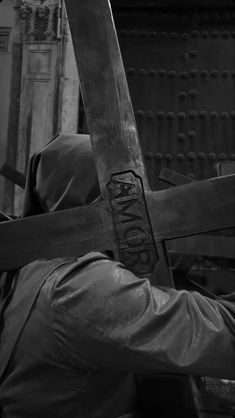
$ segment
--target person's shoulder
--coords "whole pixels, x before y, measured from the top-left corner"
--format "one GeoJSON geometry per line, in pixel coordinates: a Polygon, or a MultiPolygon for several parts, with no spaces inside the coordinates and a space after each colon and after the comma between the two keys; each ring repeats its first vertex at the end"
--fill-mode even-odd
{"type": "Polygon", "coordinates": [[[130,281],[136,280],[136,277],[132,273],[125,269],[123,265],[117,261],[115,261],[105,254],[99,253],[88,253],[88,254],[73,260],[65,266],[58,267],[57,274],[50,286],[52,299],[58,302],[67,299],[72,298],[76,299],[81,297],[86,298],[107,297],[115,292],[130,281]]]}

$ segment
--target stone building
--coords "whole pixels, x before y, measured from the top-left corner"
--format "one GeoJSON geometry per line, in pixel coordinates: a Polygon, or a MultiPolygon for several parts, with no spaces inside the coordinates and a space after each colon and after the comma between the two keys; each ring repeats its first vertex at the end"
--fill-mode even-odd
{"type": "MultiPolygon", "coordinates": [[[[24,174],[26,170],[29,156],[52,138],[55,133],[62,131],[77,132],[79,89],[78,77],[71,40],[64,7],[60,0],[37,1],[5,0],[0,4],[0,128],[0,166],[4,165],[5,172],[9,171],[9,166],[24,174]]],[[[9,213],[20,214],[22,188],[0,175],[0,204],[2,209],[9,213]]]]}

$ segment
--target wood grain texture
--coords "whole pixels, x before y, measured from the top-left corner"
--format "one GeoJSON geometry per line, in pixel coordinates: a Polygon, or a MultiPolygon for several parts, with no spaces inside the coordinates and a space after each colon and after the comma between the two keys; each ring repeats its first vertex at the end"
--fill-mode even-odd
{"type": "MultiPolygon", "coordinates": [[[[0,234],[3,244],[0,248],[0,271],[19,267],[38,258],[50,258],[62,256],[79,255],[92,251],[113,250],[115,246],[115,239],[110,212],[106,208],[105,201],[96,204],[80,208],[5,222],[0,223],[0,234]]],[[[156,241],[162,241],[228,228],[235,227],[235,197],[233,191],[235,184],[235,175],[231,175],[192,183],[158,192],[147,193],[146,199],[149,210],[149,214],[156,241]]],[[[140,230],[135,233],[135,240],[142,240],[142,231],[140,230]]],[[[185,251],[181,243],[181,252],[185,251]]]]}
{"type": "Polygon", "coordinates": [[[84,103],[86,116],[93,147],[101,190],[105,194],[106,185],[112,175],[132,169],[142,179],[145,189],[149,189],[141,152],[132,105],[112,15],[109,0],[88,0],[81,2],[74,0],[65,0],[72,36],[84,103]]]}

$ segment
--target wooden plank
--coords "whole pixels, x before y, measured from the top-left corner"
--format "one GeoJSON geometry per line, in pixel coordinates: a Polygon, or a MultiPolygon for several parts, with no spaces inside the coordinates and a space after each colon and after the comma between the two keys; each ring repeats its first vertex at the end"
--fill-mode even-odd
{"type": "Polygon", "coordinates": [[[158,177],[161,180],[171,185],[177,186],[193,182],[194,180],[190,177],[183,175],[174,170],[166,168],[163,168],[160,173],[158,177]]]}
{"type": "MultiPolygon", "coordinates": [[[[0,235],[4,244],[0,248],[0,271],[19,267],[38,258],[50,258],[65,255],[80,255],[88,251],[108,249],[113,249],[115,237],[113,230],[110,212],[106,210],[104,202],[80,208],[5,222],[0,223],[0,235]]],[[[215,230],[235,227],[235,206],[234,187],[235,175],[231,176],[221,177],[209,180],[205,180],[157,192],[151,192],[146,195],[150,217],[156,240],[172,239],[215,230]]],[[[120,212],[116,206],[117,215],[128,221],[124,223],[128,226],[119,233],[127,233],[128,249],[132,255],[127,261],[128,268],[136,257],[135,239],[143,244],[148,238],[144,229],[139,226],[135,228],[132,222],[135,216],[135,206],[140,203],[131,201],[130,206],[120,206],[120,212]]],[[[142,258],[146,254],[144,244],[142,248],[142,258]]]]}
{"type": "Polygon", "coordinates": [[[235,175],[228,176],[209,179],[195,182],[180,186],[146,194],[147,203],[156,240],[165,240],[228,228],[232,228],[235,223],[235,197],[234,193],[235,187],[235,175]]]}
{"type": "Polygon", "coordinates": [[[115,254],[127,267],[140,276],[151,277],[157,263],[165,280],[165,284],[174,285],[169,266],[167,255],[164,248],[164,244],[155,242],[153,233],[144,196],[145,192],[150,190],[145,170],[131,101],[127,82],[109,0],[88,0],[81,2],[74,0],[65,0],[71,30],[86,116],[94,154],[101,192],[106,203],[107,210],[111,211],[114,228],[116,248],[115,254]]]}
{"type": "Polygon", "coordinates": [[[0,235],[4,243],[0,248],[0,271],[4,271],[22,266],[37,259],[44,259],[55,258],[65,256],[78,256],[86,253],[92,251],[111,249],[114,238],[112,234],[111,221],[107,217],[107,213],[103,209],[103,203],[84,207],[42,215],[34,216],[7,222],[0,223],[0,235]]]}
{"type": "Polygon", "coordinates": [[[168,251],[177,253],[197,256],[216,257],[226,258],[231,259],[235,259],[235,237],[220,236],[212,235],[196,235],[194,236],[186,237],[168,241],[167,244],[168,251]]]}
{"type": "Polygon", "coordinates": [[[89,0],[83,1],[67,0],[65,1],[78,69],[87,122],[92,143],[101,190],[105,198],[107,194],[106,189],[112,175],[132,170],[141,178],[145,190],[149,189],[145,168],[141,152],[135,120],[125,73],[109,1],[105,0],[89,0]]]}
{"type": "Polygon", "coordinates": [[[15,184],[24,189],[25,185],[25,175],[19,171],[10,166],[9,164],[5,163],[0,167],[0,175],[4,176],[6,179],[10,180],[15,184]]]}

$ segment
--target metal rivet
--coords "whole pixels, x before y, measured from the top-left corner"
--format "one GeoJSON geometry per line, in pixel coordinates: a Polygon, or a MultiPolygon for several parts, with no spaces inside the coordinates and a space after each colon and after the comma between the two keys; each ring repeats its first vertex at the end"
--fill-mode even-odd
{"type": "Polygon", "coordinates": [[[151,30],[150,35],[152,38],[156,38],[157,36],[157,32],[156,31],[152,31],[151,30]]]}
{"type": "Polygon", "coordinates": [[[179,94],[179,98],[182,99],[186,99],[187,97],[187,93],[185,92],[180,92],[179,94]]]}
{"type": "Polygon", "coordinates": [[[152,119],[154,116],[154,112],[152,111],[147,111],[146,114],[147,118],[148,118],[152,119]]]}
{"type": "Polygon", "coordinates": [[[220,153],[219,156],[220,160],[226,160],[227,158],[227,154],[225,153],[220,153]]]}
{"type": "Polygon", "coordinates": [[[188,73],[186,71],[182,71],[181,73],[180,71],[180,76],[181,78],[186,79],[188,77],[188,73]]]}
{"type": "Polygon", "coordinates": [[[198,55],[198,51],[197,50],[193,50],[189,52],[189,53],[192,58],[196,58],[198,55]]]}
{"type": "Polygon", "coordinates": [[[201,118],[206,118],[207,116],[207,112],[205,111],[201,111],[200,110],[199,115],[201,118]]]}
{"type": "Polygon", "coordinates": [[[156,153],[155,155],[155,159],[158,160],[162,160],[163,157],[162,153],[156,153]]]}
{"type": "Polygon", "coordinates": [[[145,155],[145,158],[149,160],[153,158],[153,154],[151,152],[147,152],[145,155]]]}
{"type": "Polygon", "coordinates": [[[167,161],[171,161],[173,158],[173,157],[170,153],[166,153],[168,154],[165,154],[165,158],[167,161]]]}
{"type": "Polygon", "coordinates": [[[192,77],[196,77],[198,73],[198,70],[196,69],[192,69],[191,71],[190,69],[190,74],[192,77]]]}
{"type": "Polygon", "coordinates": [[[158,73],[158,75],[161,77],[165,77],[166,73],[166,71],[162,69],[163,70],[159,70],[158,73]]]}
{"type": "Polygon", "coordinates": [[[201,160],[205,160],[206,156],[207,155],[203,152],[199,152],[198,155],[199,159],[201,160]]]}
{"type": "Polygon", "coordinates": [[[186,53],[182,53],[181,52],[180,57],[182,60],[187,60],[188,58],[188,54],[186,53]]]}
{"type": "Polygon", "coordinates": [[[187,176],[193,179],[195,179],[196,178],[194,173],[188,173],[187,176]]]}
{"type": "Polygon", "coordinates": [[[224,78],[228,78],[230,74],[231,73],[227,70],[223,70],[225,71],[222,71],[222,75],[224,78]]]}
{"type": "Polygon", "coordinates": [[[231,118],[234,119],[235,119],[235,111],[232,111],[230,114],[231,118]]]}
{"type": "Polygon", "coordinates": [[[138,69],[138,73],[140,76],[144,76],[148,73],[143,69],[140,69],[139,71],[138,69]]]}
{"type": "Polygon", "coordinates": [[[192,36],[195,38],[198,38],[200,35],[199,31],[195,30],[192,32],[192,36]]]}
{"type": "Polygon", "coordinates": [[[192,118],[196,118],[197,116],[197,112],[195,111],[190,111],[189,113],[189,117],[192,118]]]}
{"type": "Polygon", "coordinates": [[[144,117],[144,111],[142,110],[138,110],[136,113],[137,116],[140,117],[144,117]]]}
{"type": "Polygon", "coordinates": [[[189,131],[188,136],[190,140],[195,140],[197,137],[197,135],[195,131],[189,131]]]}
{"type": "Polygon", "coordinates": [[[181,111],[178,115],[178,118],[181,119],[185,119],[186,117],[186,113],[182,112],[181,111]]]}
{"type": "Polygon", "coordinates": [[[166,39],[167,37],[167,32],[161,32],[159,35],[161,38],[166,39]]]}
{"type": "Polygon", "coordinates": [[[135,30],[131,30],[130,33],[131,36],[136,37],[138,34],[139,33],[135,30]]]}
{"type": "Polygon", "coordinates": [[[216,69],[214,69],[210,72],[212,77],[217,77],[219,73],[218,72],[216,69]]]}
{"type": "Polygon", "coordinates": [[[202,70],[200,71],[200,75],[202,78],[206,78],[208,75],[208,71],[206,70],[202,70]]]}
{"type": "Polygon", "coordinates": [[[176,76],[176,72],[174,71],[169,71],[169,73],[168,73],[170,78],[175,78],[176,76]]]}
{"type": "Polygon", "coordinates": [[[223,119],[227,119],[229,115],[228,114],[227,112],[222,112],[221,115],[222,120],[223,119]]]}
{"type": "Polygon", "coordinates": [[[190,160],[194,160],[196,157],[196,156],[195,152],[190,152],[188,153],[188,157],[190,160]]]}
{"type": "Polygon", "coordinates": [[[157,114],[157,116],[159,119],[163,119],[164,117],[164,112],[163,111],[159,111],[157,114]]]}
{"type": "Polygon", "coordinates": [[[186,138],[184,133],[178,133],[177,135],[177,139],[180,141],[184,141],[185,139],[186,138]]]}
{"type": "Polygon", "coordinates": [[[155,77],[157,72],[156,71],[155,69],[151,69],[148,71],[148,75],[151,77],[155,77]]]}
{"type": "Polygon", "coordinates": [[[207,31],[202,31],[202,34],[201,34],[204,39],[210,38],[209,37],[209,32],[207,31]]]}
{"type": "Polygon", "coordinates": [[[147,35],[147,31],[143,30],[141,31],[140,32],[140,36],[144,38],[145,37],[147,37],[148,33],[147,35]]]}
{"type": "Polygon", "coordinates": [[[184,154],[180,153],[178,153],[177,156],[177,160],[181,161],[184,160],[184,154]]]}
{"type": "Polygon", "coordinates": [[[183,40],[187,40],[189,38],[189,34],[187,33],[183,33],[181,36],[183,40]]]}
{"type": "Polygon", "coordinates": [[[214,111],[211,111],[210,113],[210,117],[216,119],[218,116],[218,112],[214,111]]]}
{"type": "Polygon", "coordinates": [[[177,34],[176,32],[172,32],[170,35],[171,39],[176,39],[178,35],[177,34]]]}
{"type": "Polygon", "coordinates": [[[224,39],[228,39],[229,37],[229,31],[223,31],[222,35],[224,39]]]}
{"type": "Polygon", "coordinates": [[[211,261],[207,260],[204,262],[205,269],[206,268],[207,269],[211,269],[213,265],[211,261]]]}
{"type": "Polygon", "coordinates": [[[198,94],[199,93],[195,90],[191,90],[189,93],[190,97],[196,97],[198,94]]]}
{"type": "Polygon", "coordinates": [[[210,160],[216,160],[216,154],[214,152],[211,152],[211,154],[210,152],[208,156],[210,160]]]}
{"type": "Polygon", "coordinates": [[[133,68],[128,68],[127,70],[127,74],[130,75],[134,75],[135,73],[135,69],[133,68]]]}
{"type": "Polygon", "coordinates": [[[212,31],[212,37],[214,38],[218,38],[220,34],[219,31],[212,31]]]}
{"type": "Polygon", "coordinates": [[[168,112],[166,116],[167,118],[171,120],[174,119],[175,116],[173,112],[168,112]]]}

